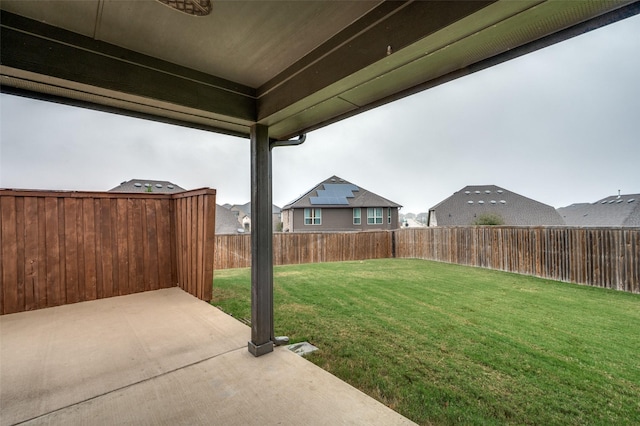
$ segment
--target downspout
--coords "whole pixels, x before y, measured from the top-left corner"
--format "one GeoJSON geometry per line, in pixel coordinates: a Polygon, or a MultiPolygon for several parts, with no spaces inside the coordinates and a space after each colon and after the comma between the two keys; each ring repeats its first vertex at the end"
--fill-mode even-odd
{"type": "MultiPolygon", "coordinates": [[[[280,147],[297,146],[303,144],[306,140],[306,134],[300,134],[297,139],[289,139],[285,140],[275,139],[270,139],[270,148],[271,150],[276,147],[280,147]]],[[[291,228],[291,232],[293,232],[293,218],[291,218],[291,228]]]]}
{"type": "MultiPolygon", "coordinates": [[[[271,150],[276,147],[281,147],[296,146],[300,145],[304,143],[306,139],[306,134],[300,134],[297,139],[288,139],[284,140],[274,139],[269,139],[269,149],[271,150]]],[[[273,345],[278,346],[285,345],[289,343],[289,336],[273,336],[273,345]]],[[[272,334],[275,334],[273,330],[272,329],[272,334]]]]}
{"type": "Polygon", "coordinates": [[[306,139],[306,134],[300,134],[302,135],[298,135],[298,139],[278,140],[280,139],[270,139],[270,149],[272,149],[276,147],[285,146],[295,146],[300,145],[304,143],[306,139]]]}

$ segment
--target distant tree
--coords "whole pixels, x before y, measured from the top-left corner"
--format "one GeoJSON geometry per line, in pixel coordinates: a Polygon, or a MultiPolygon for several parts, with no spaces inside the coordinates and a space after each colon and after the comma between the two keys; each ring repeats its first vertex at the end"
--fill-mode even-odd
{"type": "Polygon", "coordinates": [[[473,225],[487,226],[504,225],[504,220],[500,215],[493,213],[486,213],[479,216],[473,223],[473,225]]]}

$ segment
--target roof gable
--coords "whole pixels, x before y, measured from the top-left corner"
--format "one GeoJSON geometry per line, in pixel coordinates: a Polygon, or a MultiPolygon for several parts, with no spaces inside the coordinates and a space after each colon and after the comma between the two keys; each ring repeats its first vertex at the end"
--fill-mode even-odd
{"type": "Polygon", "coordinates": [[[595,227],[640,227],[640,194],[628,194],[624,195],[615,195],[609,196],[592,203],[579,203],[557,209],[559,213],[563,218],[568,226],[595,227]]]}
{"type": "Polygon", "coordinates": [[[163,193],[175,193],[187,191],[187,190],[171,182],[166,181],[143,179],[131,179],[131,180],[122,182],[121,184],[109,190],[109,192],[125,192],[140,193],[144,192],[163,193]]]}
{"type": "Polygon", "coordinates": [[[397,208],[402,206],[398,204],[351,183],[339,177],[334,175],[319,184],[295,200],[287,204],[283,209],[315,207],[330,208],[378,207],[388,207],[397,208]]]}
{"type": "Polygon", "coordinates": [[[438,226],[466,226],[471,225],[481,216],[487,214],[496,214],[503,219],[506,225],[523,226],[564,225],[563,220],[553,207],[536,201],[495,185],[468,185],[430,209],[435,215],[438,226]]]}

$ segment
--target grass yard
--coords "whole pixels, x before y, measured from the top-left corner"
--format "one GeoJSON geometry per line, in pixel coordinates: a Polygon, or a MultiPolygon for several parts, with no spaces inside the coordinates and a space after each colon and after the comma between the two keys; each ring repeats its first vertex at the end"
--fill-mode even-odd
{"type": "MultiPolygon", "coordinates": [[[[625,425],[640,424],[640,295],[569,284],[507,273],[420,260],[384,259],[355,262],[325,263],[275,267],[274,295],[276,334],[290,336],[291,342],[308,341],[321,349],[306,358],[419,424],[452,424],[625,425]]],[[[250,319],[250,269],[216,270],[212,304],[240,319],[250,319]]]]}

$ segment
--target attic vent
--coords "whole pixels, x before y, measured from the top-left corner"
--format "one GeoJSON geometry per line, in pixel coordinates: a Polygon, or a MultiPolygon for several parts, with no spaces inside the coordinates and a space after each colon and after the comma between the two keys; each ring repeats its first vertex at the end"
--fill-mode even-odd
{"type": "Polygon", "coordinates": [[[477,191],[476,189],[475,194],[481,194],[481,193],[478,189],[477,191]]]}
{"type": "Polygon", "coordinates": [[[146,182],[144,186],[148,188],[152,187],[151,186],[151,184],[147,183],[146,182]]]}
{"type": "Polygon", "coordinates": [[[497,193],[502,194],[503,192],[503,190],[497,190],[497,193]]]}
{"type": "Polygon", "coordinates": [[[159,184],[159,183],[155,185],[157,188],[162,188],[162,184],[159,184]]]}
{"type": "Polygon", "coordinates": [[[212,9],[211,0],[157,0],[162,3],[189,15],[198,16],[205,16],[210,14],[212,9]]]}
{"type": "Polygon", "coordinates": [[[486,190],[484,191],[486,194],[490,194],[492,192],[490,190],[486,190]]]}
{"type": "Polygon", "coordinates": [[[602,201],[601,204],[606,204],[607,203],[606,199],[605,201],[602,201]]]}
{"type": "Polygon", "coordinates": [[[485,201],[481,200],[477,202],[480,204],[484,204],[484,202],[485,201]]]}
{"type": "Polygon", "coordinates": [[[141,183],[137,182],[133,184],[135,185],[133,186],[137,187],[141,187],[142,185],[141,183]]]}
{"type": "Polygon", "coordinates": [[[506,201],[504,200],[500,200],[501,205],[502,204],[506,204],[506,201]]]}
{"type": "Polygon", "coordinates": [[[607,203],[612,204],[616,201],[615,200],[611,200],[607,203]]]}
{"type": "Polygon", "coordinates": [[[632,198],[633,199],[630,199],[626,202],[631,203],[635,201],[636,200],[632,198]]]}
{"type": "Polygon", "coordinates": [[[168,187],[166,188],[170,189],[174,189],[174,186],[170,184],[166,186],[168,187]]]}
{"type": "Polygon", "coordinates": [[[620,203],[624,201],[621,199],[620,199],[616,201],[616,203],[620,203]]]}
{"type": "Polygon", "coordinates": [[[470,201],[469,199],[468,204],[473,204],[474,203],[471,199],[470,201]]]}
{"type": "Polygon", "coordinates": [[[496,204],[496,201],[494,200],[489,201],[492,203],[490,204],[496,204]]]}
{"type": "Polygon", "coordinates": [[[469,195],[470,193],[470,191],[465,191],[465,194],[469,195]]]}

